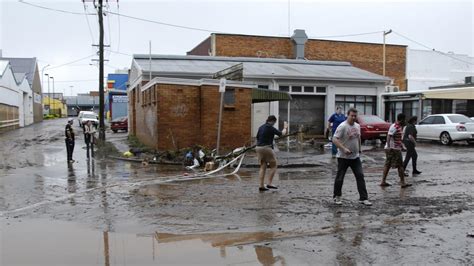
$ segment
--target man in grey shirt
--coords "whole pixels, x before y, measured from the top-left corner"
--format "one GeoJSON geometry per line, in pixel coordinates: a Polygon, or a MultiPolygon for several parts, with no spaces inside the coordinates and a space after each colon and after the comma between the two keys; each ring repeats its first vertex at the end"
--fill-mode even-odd
{"type": "Polygon", "coordinates": [[[350,108],[347,113],[347,120],[339,125],[334,135],[333,142],[337,147],[338,151],[336,156],[338,161],[338,165],[336,177],[334,185],[334,195],[333,195],[335,204],[342,205],[342,187],[346,171],[350,166],[356,178],[357,187],[360,197],[359,202],[367,206],[371,206],[372,204],[368,199],[368,194],[366,188],[362,166],[360,158],[359,158],[361,150],[361,138],[360,125],[354,121],[356,121],[358,111],[354,108],[350,108]]]}

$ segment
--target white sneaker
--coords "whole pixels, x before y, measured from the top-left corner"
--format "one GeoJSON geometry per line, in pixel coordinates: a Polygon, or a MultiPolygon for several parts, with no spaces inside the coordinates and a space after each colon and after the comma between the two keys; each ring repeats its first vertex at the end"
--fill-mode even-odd
{"type": "Polygon", "coordinates": [[[359,203],[367,206],[372,206],[372,203],[368,200],[360,200],[359,203]]]}
{"type": "Polygon", "coordinates": [[[341,196],[337,196],[335,197],[334,198],[334,203],[337,205],[342,205],[342,200],[341,196]]]}

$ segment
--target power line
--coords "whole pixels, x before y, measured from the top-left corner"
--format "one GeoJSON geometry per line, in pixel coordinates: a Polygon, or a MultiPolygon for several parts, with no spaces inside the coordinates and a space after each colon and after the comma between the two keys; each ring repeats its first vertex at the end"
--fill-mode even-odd
{"type": "MultiPolygon", "coordinates": [[[[120,51],[120,47],[121,35],[121,30],[120,15],[117,16],[118,20],[118,38],[117,47],[117,51],[120,51]]],[[[119,1],[117,1],[117,10],[118,14],[120,14],[119,3],[119,1]]]]}
{"type": "Polygon", "coordinates": [[[96,55],[95,53],[90,55],[89,55],[85,57],[72,61],[66,63],[51,67],[48,67],[48,70],[59,68],[61,67],[75,63],[89,58],[94,56],[96,55]]]}
{"type": "Polygon", "coordinates": [[[360,36],[364,35],[379,34],[384,32],[382,31],[376,31],[372,32],[359,33],[349,34],[341,35],[323,36],[311,36],[308,38],[336,38],[345,37],[360,36]]]}
{"type": "Polygon", "coordinates": [[[106,11],[106,13],[118,16],[124,17],[135,20],[147,22],[157,24],[159,25],[172,27],[184,29],[214,33],[221,33],[221,31],[218,31],[207,29],[192,27],[180,25],[168,23],[157,21],[141,18],[131,16],[120,13],[110,11],[106,11]]]}
{"type": "Polygon", "coordinates": [[[93,35],[91,26],[87,16],[87,7],[85,3],[83,3],[84,9],[84,13],[87,23],[89,31],[91,37],[92,43],[95,43],[94,35],[93,35]]]}
{"type": "MultiPolygon", "coordinates": [[[[48,7],[35,4],[27,2],[23,0],[18,0],[18,2],[24,4],[29,5],[34,7],[43,9],[53,11],[69,14],[78,15],[83,16],[81,15],[85,15],[82,13],[65,10],[57,9],[48,7]]],[[[97,14],[91,13],[86,13],[86,15],[95,15],[97,14]]]]}
{"type": "Polygon", "coordinates": [[[437,53],[445,56],[458,61],[465,63],[469,65],[474,65],[474,63],[469,62],[455,57],[443,52],[439,51],[434,48],[430,47],[429,46],[412,39],[402,34],[395,31],[393,31],[393,33],[403,38],[419,45],[429,50],[431,50],[437,53]]]}

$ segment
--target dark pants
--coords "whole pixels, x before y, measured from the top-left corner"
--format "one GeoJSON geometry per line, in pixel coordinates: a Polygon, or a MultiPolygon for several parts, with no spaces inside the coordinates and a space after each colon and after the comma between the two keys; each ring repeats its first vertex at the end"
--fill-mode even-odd
{"type": "Polygon", "coordinates": [[[332,136],[331,140],[332,144],[331,148],[332,152],[332,155],[336,155],[337,153],[337,146],[332,141],[334,137],[335,130],[332,131],[332,136]]]}
{"type": "Polygon", "coordinates": [[[417,169],[417,157],[418,157],[414,143],[410,141],[408,141],[404,142],[404,143],[407,149],[406,155],[404,160],[403,165],[403,166],[405,170],[411,158],[412,162],[412,171],[416,171],[417,169]]]}
{"type": "Polygon", "coordinates": [[[93,156],[94,158],[94,142],[92,136],[89,134],[84,134],[84,137],[86,145],[86,154],[87,158],[90,158],[89,151],[90,150],[92,158],[93,156]]]}
{"type": "Polygon", "coordinates": [[[338,158],[338,167],[335,180],[334,187],[334,197],[342,195],[342,188],[344,179],[346,172],[349,167],[351,168],[356,178],[357,186],[358,191],[360,196],[359,200],[368,200],[368,194],[366,188],[362,166],[360,158],[352,159],[348,159],[338,158]]]}
{"type": "Polygon", "coordinates": [[[75,141],[72,139],[67,139],[67,137],[65,141],[67,152],[67,159],[68,161],[73,160],[72,157],[75,144],[75,141]]]}

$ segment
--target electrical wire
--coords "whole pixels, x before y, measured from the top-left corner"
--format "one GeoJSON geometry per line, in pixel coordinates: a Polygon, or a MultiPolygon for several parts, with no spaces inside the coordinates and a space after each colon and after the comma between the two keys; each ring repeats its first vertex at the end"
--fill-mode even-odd
{"type": "Polygon", "coordinates": [[[48,71],[54,69],[66,66],[67,65],[68,65],[84,60],[92,57],[96,55],[96,53],[95,53],[93,54],[92,54],[82,58],[62,64],[56,66],[48,67],[48,71]]]}
{"type": "Polygon", "coordinates": [[[180,25],[168,23],[141,18],[123,14],[124,13],[111,12],[113,11],[108,11],[105,13],[123,17],[124,17],[135,20],[147,22],[157,24],[159,25],[172,27],[184,29],[199,31],[205,32],[218,33],[223,33],[220,31],[218,31],[207,29],[192,27],[180,25]]]}
{"type": "MultiPolygon", "coordinates": [[[[39,8],[47,10],[59,12],[68,14],[79,15],[85,15],[82,13],[65,10],[57,9],[48,7],[35,4],[27,2],[23,0],[18,0],[18,2],[23,4],[28,5],[39,8]]],[[[86,13],[86,15],[96,15],[98,14],[92,13],[86,13]]]]}
{"type": "MultiPolygon", "coordinates": [[[[117,16],[118,22],[118,38],[117,47],[117,51],[120,51],[121,32],[121,28],[120,15],[117,16]]],[[[119,1],[117,1],[117,13],[120,14],[119,1]]]]}
{"type": "Polygon", "coordinates": [[[88,27],[92,42],[93,43],[95,43],[94,34],[93,36],[92,29],[90,23],[88,19],[87,12],[87,7],[85,3],[83,3],[84,9],[84,13],[88,27]]]}
{"type": "Polygon", "coordinates": [[[398,32],[394,31],[393,32],[393,33],[405,39],[421,46],[429,50],[431,50],[437,53],[448,57],[455,60],[465,63],[469,65],[474,65],[474,63],[463,60],[455,57],[443,52],[439,51],[434,48],[430,47],[429,46],[419,42],[404,35],[398,32]]]}

